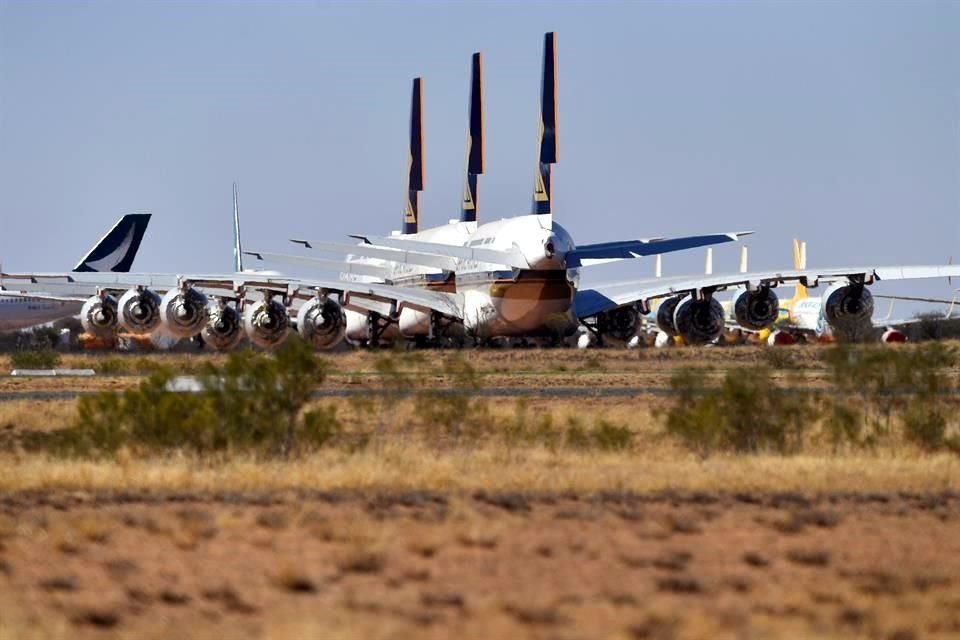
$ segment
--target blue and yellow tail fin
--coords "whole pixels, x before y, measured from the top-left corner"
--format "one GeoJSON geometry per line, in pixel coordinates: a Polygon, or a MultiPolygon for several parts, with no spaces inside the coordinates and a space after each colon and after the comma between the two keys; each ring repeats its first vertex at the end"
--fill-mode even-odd
{"type": "Polygon", "coordinates": [[[469,111],[469,123],[466,154],[466,173],[460,220],[464,222],[476,222],[478,218],[478,175],[484,173],[484,159],[485,155],[483,106],[482,61],[481,52],[473,53],[472,60],[470,104],[469,111]]]}
{"type": "Polygon", "coordinates": [[[555,33],[549,32],[545,34],[541,96],[541,107],[538,137],[538,162],[534,188],[532,214],[552,214],[552,204],[551,165],[557,162],[558,155],[557,138],[557,100],[556,53],[555,33]]]}
{"type": "Polygon", "coordinates": [[[413,80],[410,119],[410,138],[408,162],[407,200],[403,218],[402,233],[407,234],[418,233],[419,217],[420,192],[424,187],[423,130],[422,107],[422,78],[418,77],[413,80]]]}

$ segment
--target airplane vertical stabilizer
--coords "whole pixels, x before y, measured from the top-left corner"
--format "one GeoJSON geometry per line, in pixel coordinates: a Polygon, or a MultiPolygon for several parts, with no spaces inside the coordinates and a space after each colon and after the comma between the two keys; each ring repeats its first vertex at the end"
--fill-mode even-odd
{"type": "MultiPolygon", "coordinates": [[[[795,270],[806,269],[806,243],[802,243],[797,239],[793,239],[794,265],[795,270]]],[[[796,285],[793,300],[796,301],[804,299],[808,296],[806,287],[799,282],[796,285]]]]}
{"type": "Polygon", "coordinates": [[[555,33],[549,32],[545,34],[544,45],[543,70],[541,93],[541,106],[538,136],[538,159],[533,198],[532,214],[552,214],[552,204],[551,165],[557,162],[558,153],[557,140],[557,90],[555,33]]]}
{"type": "Polygon", "coordinates": [[[98,272],[102,271],[119,272],[128,272],[131,268],[151,216],[148,212],[140,214],[125,214],[111,229],[87,254],[76,266],[72,271],[79,272],[98,272]]]}
{"type": "Polygon", "coordinates": [[[236,273],[243,272],[243,256],[241,244],[237,186],[236,181],[233,184],[233,217],[234,245],[233,249],[234,255],[234,268],[236,273]]]}
{"type": "Polygon", "coordinates": [[[422,78],[417,77],[413,81],[410,118],[410,139],[408,161],[408,179],[407,188],[408,192],[402,228],[403,234],[413,234],[418,232],[419,218],[419,202],[424,180],[422,100],[422,78]]]}
{"type": "Polygon", "coordinates": [[[478,175],[484,173],[484,159],[485,155],[483,105],[482,60],[481,53],[477,52],[472,55],[471,86],[466,157],[466,174],[460,220],[464,222],[476,222],[478,218],[478,175]]]}

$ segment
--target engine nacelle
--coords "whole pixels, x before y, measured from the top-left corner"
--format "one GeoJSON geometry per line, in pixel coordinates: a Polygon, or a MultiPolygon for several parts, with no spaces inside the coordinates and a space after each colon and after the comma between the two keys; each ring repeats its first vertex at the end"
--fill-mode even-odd
{"type": "Polygon", "coordinates": [[[161,316],[160,312],[161,300],[160,296],[151,290],[134,288],[127,291],[121,296],[117,304],[118,308],[118,321],[123,328],[132,333],[141,335],[153,332],[161,324],[161,316]]]}
{"type": "Polygon", "coordinates": [[[178,289],[171,289],[163,296],[160,306],[161,318],[163,325],[170,333],[178,338],[188,338],[199,334],[208,320],[207,297],[192,287],[182,291],[178,289]]]}
{"type": "Polygon", "coordinates": [[[116,297],[95,295],[89,298],[82,306],[80,316],[82,327],[87,333],[98,338],[108,339],[114,337],[118,321],[117,302],[116,297]]]}
{"type": "Polygon", "coordinates": [[[674,319],[676,310],[681,301],[685,300],[688,296],[675,296],[663,300],[657,310],[656,321],[659,329],[664,333],[671,337],[675,337],[679,334],[674,319]]]}
{"type": "Polygon", "coordinates": [[[617,308],[599,315],[597,319],[597,327],[602,335],[609,335],[615,338],[626,341],[635,336],[640,323],[639,314],[635,308],[627,306],[617,308]]]}
{"type": "Polygon", "coordinates": [[[902,332],[893,328],[887,327],[881,335],[881,342],[886,343],[903,343],[907,342],[907,336],[902,332]]]}
{"type": "Polygon", "coordinates": [[[734,308],[735,317],[738,324],[747,329],[758,330],[770,327],[777,320],[779,312],[779,300],[776,294],[769,288],[763,288],[756,291],[746,291],[737,298],[734,308]]]}
{"type": "Polygon", "coordinates": [[[725,327],[724,312],[721,304],[712,298],[701,300],[695,300],[689,297],[678,305],[674,314],[674,324],[677,331],[686,344],[695,345],[710,343],[721,336],[725,327]]]}
{"type": "Polygon", "coordinates": [[[287,337],[290,323],[286,308],[281,302],[272,299],[254,303],[247,306],[243,314],[243,325],[248,338],[255,344],[262,347],[269,348],[279,345],[287,337]]]}
{"type": "Polygon", "coordinates": [[[849,333],[869,325],[874,309],[873,295],[862,285],[847,285],[834,289],[827,297],[824,307],[824,316],[832,329],[842,333],[849,333]]]}
{"type": "Polygon", "coordinates": [[[207,309],[209,320],[204,326],[201,333],[204,342],[213,348],[222,351],[231,349],[237,345],[242,338],[242,320],[240,314],[235,307],[220,303],[212,303],[207,309]]]}
{"type": "Polygon", "coordinates": [[[347,321],[344,311],[337,302],[329,298],[323,300],[319,298],[313,298],[303,305],[298,312],[298,332],[304,340],[319,349],[329,349],[335,347],[344,337],[347,321]]]}

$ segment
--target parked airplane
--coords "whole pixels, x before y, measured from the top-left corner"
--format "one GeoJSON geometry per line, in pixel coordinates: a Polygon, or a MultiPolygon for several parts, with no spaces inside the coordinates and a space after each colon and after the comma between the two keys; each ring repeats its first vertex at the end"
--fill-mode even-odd
{"type": "MultiPolygon", "coordinates": [[[[115,224],[76,265],[73,272],[116,271],[128,271],[133,262],[152,214],[127,214],[119,219],[115,224]]],[[[0,331],[12,331],[80,314],[87,298],[64,297],[48,295],[21,295],[0,291],[0,331]]],[[[3,283],[0,278],[0,290],[3,283]]]]}
{"type": "MultiPolygon", "coordinates": [[[[866,287],[876,280],[960,276],[960,266],[949,265],[802,269],[638,280],[578,289],[580,268],[587,265],[665,253],[737,240],[743,233],[722,233],[667,239],[627,240],[577,246],[564,228],[552,219],[551,166],[557,159],[555,36],[545,35],[539,150],[532,214],[477,225],[462,243],[439,242],[417,237],[366,237],[363,244],[345,248],[357,256],[389,260],[392,277],[383,282],[346,282],[262,274],[18,274],[16,286],[25,291],[49,291],[91,296],[91,310],[99,304],[118,307],[119,324],[146,332],[161,324],[177,336],[188,337],[205,330],[216,336],[228,326],[214,322],[211,308],[226,307],[242,313],[242,326],[253,343],[273,347],[286,337],[294,315],[298,332],[319,348],[331,347],[343,338],[346,322],[343,309],[377,313],[396,321],[409,309],[422,315],[434,327],[436,322],[459,322],[476,336],[562,335],[583,322],[599,335],[633,335],[639,317],[659,299],[658,324],[668,334],[681,336],[688,345],[713,341],[725,327],[723,308],[714,295],[719,291],[743,288],[734,305],[736,321],[743,327],[758,330],[771,325],[778,315],[779,301],[773,289],[791,282],[809,288],[829,284],[822,307],[824,317],[834,330],[859,323],[872,312],[872,299],[866,287]],[[414,267],[455,275],[455,292],[394,285],[392,279],[417,273],[414,267]],[[148,322],[132,322],[126,301],[151,310],[148,322]],[[124,291],[119,304],[111,294],[124,291]],[[216,299],[209,307],[207,294],[216,299]]],[[[330,243],[299,242],[327,250],[330,243]]],[[[100,325],[101,331],[112,331],[117,322],[100,325]]]]}

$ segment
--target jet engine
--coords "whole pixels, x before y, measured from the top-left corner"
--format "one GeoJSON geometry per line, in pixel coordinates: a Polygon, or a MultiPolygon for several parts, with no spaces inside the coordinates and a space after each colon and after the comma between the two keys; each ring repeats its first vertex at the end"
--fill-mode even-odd
{"type": "Polygon", "coordinates": [[[597,327],[602,335],[609,335],[615,338],[626,341],[635,335],[640,323],[638,311],[633,307],[628,306],[617,308],[599,315],[597,319],[597,327]]]}
{"type": "Polygon", "coordinates": [[[221,351],[228,350],[236,346],[242,337],[242,320],[240,314],[235,307],[218,302],[209,305],[207,310],[209,319],[203,328],[201,334],[204,342],[213,348],[221,351]]]}
{"type": "Polygon", "coordinates": [[[734,308],[735,317],[738,324],[747,329],[758,330],[770,327],[777,320],[779,312],[779,300],[775,293],[769,288],[764,288],[754,291],[746,291],[737,298],[734,308]]]}
{"type": "Polygon", "coordinates": [[[678,331],[674,321],[675,312],[680,302],[686,298],[686,296],[676,296],[664,299],[658,307],[656,319],[658,327],[662,332],[672,337],[678,335],[678,331]]]}
{"type": "Polygon", "coordinates": [[[344,337],[346,326],[346,319],[344,311],[336,301],[329,298],[314,298],[303,304],[298,313],[298,331],[302,338],[318,349],[330,349],[336,346],[344,337]]]}
{"type": "Polygon", "coordinates": [[[248,337],[254,344],[266,348],[270,348],[278,345],[285,340],[289,330],[289,319],[286,307],[279,301],[272,299],[254,303],[247,306],[243,313],[243,327],[248,337]]]}
{"type": "Polygon", "coordinates": [[[89,298],[82,306],[80,316],[82,327],[89,334],[98,338],[110,338],[114,336],[118,321],[117,302],[115,297],[107,295],[96,295],[89,298]]]}
{"type": "Polygon", "coordinates": [[[725,326],[723,309],[721,304],[711,297],[707,299],[699,300],[688,298],[678,305],[674,314],[674,326],[686,344],[695,345],[708,343],[718,338],[722,333],[725,326]]]}
{"type": "Polygon", "coordinates": [[[192,287],[184,290],[171,289],[163,296],[160,306],[162,323],[169,332],[178,338],[187,338],[199,334],[208,319],[207,297],[192,287]]]}
{"type": "Polygon", "coordinates": [[[828,295],[824,307],[824,315],[831,328],[837,331],[849,333],[869,324],[873,313],[874,305],[872,294],[862,285],[846,285],[835,289],[828,295]]]}
{"type": "Polygon", "coordinates": [[[161,297],[150,289],[133,288],[125,292],[120,298],[117,304],[118,308],[118,320],[120,325],[129,332],[142,335],[150,333],[158,327],[161,321],[160,313],[161,297]]]}

